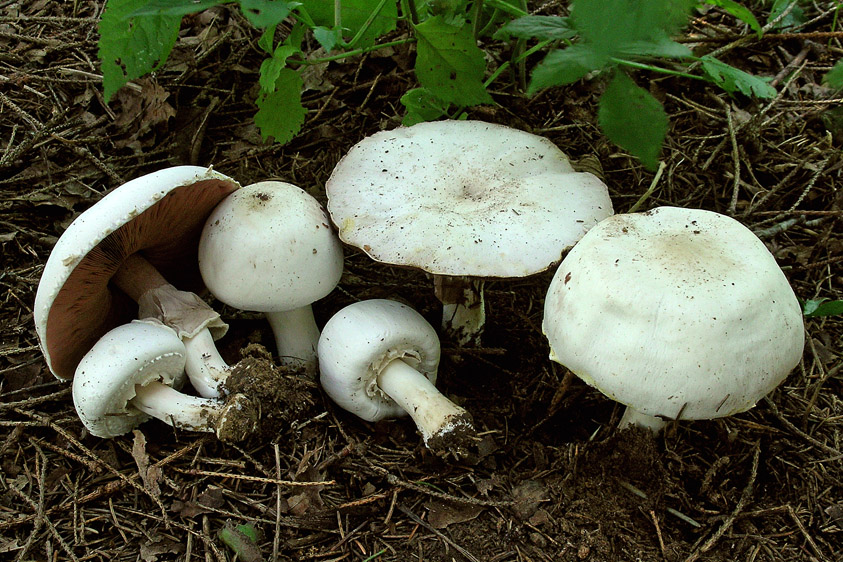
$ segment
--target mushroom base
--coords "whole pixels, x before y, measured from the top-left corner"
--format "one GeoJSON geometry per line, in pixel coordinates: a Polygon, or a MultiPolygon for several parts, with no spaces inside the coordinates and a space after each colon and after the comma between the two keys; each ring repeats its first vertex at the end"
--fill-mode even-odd
{"type": "Polygon", "coordinates": [[[630,426],[634,426],[649,429],[655,435],[659,434],[666,423],[662,418],[645,414],[629,406],[627,406],[623,415],[618,425],[619,430],[630,426]]]}
{"type": "Polygon", "coordinates": [[[472,417],[466,410],[461,413],[449,416],[439,431],[425,438],[425,445],[432,452],[438,456],[447,456],[451,454],[458,457],[465,457],[478,441],[472,417]]]}

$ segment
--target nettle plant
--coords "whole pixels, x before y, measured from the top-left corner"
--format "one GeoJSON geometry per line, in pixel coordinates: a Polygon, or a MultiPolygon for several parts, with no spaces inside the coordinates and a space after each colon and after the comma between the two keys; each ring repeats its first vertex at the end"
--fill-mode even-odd
{"type": "MultiPolygon", "coordinates": [[[[689,46],[675,40],[695,9],[720,9],[743,21],[759,37],[763,29],[750,11],[731,0],[574,0],[569,16],[528,16],[525,0],[235,0],[108,0],[100,25],[99,55],[102,63],[104,93],[107,100],[127,82],[161,68],[175,44],[183,16],[223,4],[236,4],[246,19],[262,33],[257,45],[267,54],[260,68],[256,123],[263,137],[285,144],[298,133],[307,113],[301,102],[302,70],[308,65],[320,65],[380,49],[415,46],[415,73],[419,86],[402,95],[405,125],[442,118],[460,118],[467,107],[495,103],[489,90],[497,81],[512,80],[526,95],[585,79],[607,80],[607,85],[599,100],[598,121],[601,129],[612,141],[638,158],[648,170],[656,168],[658,155],[668,127],[668,118],[660,102],[632,79],[628,73],[646,71],[711,82],[727,92],[770,99],[777,93],[766,81],[735,68],[708,54],[697,57],[689,46]],[[527,58],[546,52],[527,79],[527,58]],[[508,53],[509,57],[488,57],[480,46],[497,54],[508,53]],[[290,31],[284,37],[278,28],[282,21],[290,31]],[[505,60],[492,69],[489,60],[505,60]],[[325,56],[314,53],[320,46],[325,56]]],[[[775,0],[770,17],[775,26],[790,25],[799,18],[795,0],[775,0]]]]}

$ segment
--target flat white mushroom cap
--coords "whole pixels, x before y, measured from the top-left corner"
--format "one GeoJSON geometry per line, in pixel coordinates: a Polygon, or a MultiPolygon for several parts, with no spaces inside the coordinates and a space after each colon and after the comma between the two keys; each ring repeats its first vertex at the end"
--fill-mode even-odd
{"type": "Polygon", "coordinates": [[[801,359],[804,342],[801,308],[788,282],[770,252],[753,233],[734,219],[709,211],[664,207],[640,214],[615,215],[594,227],[569,253],[559,267],[550,286],[545,304],[543,328],[551,347],[551,357],[608,396],[645,414],[675,419],[707,419],[731,415],[751,408],[758,400],[775,388],[801,359]]]}
{"type": "Polygon", "coordinates": [[[402,359],[432,382],[436,382],[440,353],[438,336],[432,326],[416,311],[401,303],[383,299],[374,299],[355,303],[342,309],[327,322],[322,331],[318,346],[318,353],[321,383],[328,396],[341,407],[367,421],[374,421],[408,415],[403,409],[377,388],[377,375],[393,360],[402,359]]]}
{"type": "Polygon", "coordinates": [[[476,121],[437,121],[377,133],[356,144],[337,165],[326,185],[329,211],[343,241],[357,247],[379,262],[414,267],[439,275],[491,277],[524,277],[550,268],[591,226],[613,213],[607,187],[592,174],[575,172],[564,153],[548,139],[499,125],[476,121]]]}
{"type": "Polygon", "coordinates": [[[45,265],[35,298],[34,317],[38,339],[49,368],[60,379],[70,379],[80,359],[102,335],[111,329],[137,317],[137,305],[108,283],[126,256],[140,251],[172,283],[180,288],[197,288],[201,286],[195,255],[199,232],[210,209],[227,194],[239,187],[232,179],[209,168],[193,166],[179,166],[160,170],[132,180],[116,188],[76,218],[57,241],[45,265]]]}
{"type": "Polygon", "coordinates": [[[124,434],[151,417],[127,404],[135,395],[135,385],[144,385],[154,381],[158,381],[178,389],[184,384],[185,346],[174,330],[156,321],[150,320],[136,320],[110,331],[102,337],[80,361],[73,380],[72,393],[75,407],[82,422],[91,434],[98,437],[109,438],[124,434]]]}
{"type": "Polygon", "coordinates": [[[199,244],[199,265],[203,280],[210,291],[223,302],[238,309],[263,312],[285,311],[309,305],[328,294],[339,281],[343,266],[342,247],[331,226],[327,214],[317,200],[295,185],[277,181],[266,181],[243,187],[223,200],[207,219],[199,244]]]}

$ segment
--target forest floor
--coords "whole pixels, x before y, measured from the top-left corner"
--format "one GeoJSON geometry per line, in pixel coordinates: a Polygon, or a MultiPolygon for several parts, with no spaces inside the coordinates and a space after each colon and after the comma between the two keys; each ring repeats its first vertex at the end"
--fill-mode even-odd
{"type": "MultiPolygon", "coordinates": [[[[616,429],[620,407],[552,362],[541,328],[543,299],[553,273],[487,282],[488,325],[482,347],[462,349],[444,337],[439,388],[471,412],[482,438],[473,454],[463,460],[439,458],[427,452],[409,419],[368,424],[337,408],[313,384],[298,420],[234,445],[151,421],[125,436],[104,440],[87,435],[74,410],[68,383],[55,380],[44,362],[33,325],[33,299],[49,251],[71,220],[110,190],[141,174],[176,164],[210,165],[244,185],[273,177],[297,184],[325,202],[324,183],[344,152],[368,134],[401,125],[400,95],[415,85],[408,45],[329,63],[310,79],[303,100],[308,111],[303,130],[286,146],[262,142],[252,120],[260,59],[256,33],[236,10],[225,6],[184,20],[180,40],[165,68],[126,87],[106,106],[97,64],[97,25],[102,2],[0,1],[0,424],[0,558],[7,560],[230,560],[235,555],[219,536],[222,529],[249,523],[260,532],[254,549],[241,551],[239,559],[338,561],[669,561],[843,561],[843,317],[805,318],[807,341],[802,362],[776,391],[745,413],[717,420],[673,423],[659,436],[616,429]]],[[[762,238],[801,299],[843,299],[842,115],[839,95],[822,85],[822,77],[843,54],[834,2],[805,4],[806,25],[789,33],[770,33],[759,39],[716,8],[694,19],[685,33],[739,68],[770,79],[780,94],[772,100],[752,100],[682,77],[636,76],[666,106],[671,126],[661,157],[667,168],[643,209],[669,205],[730,213],[762,238]]],[[[504,79],[491,89],[496,104],[466,110],[468,117],[512,126],[548,137],[573,158],[597,157],[617,212],[626,212],[650,186],[654,175],[602,136],[595,123],[602,81],[589,80],[526,97],[504,79]]],[[[349,302],[376,297],[402,298],[436,325],[439,305],[424,273],[380,265],[349,247],[339,288],[314,306],[319,324],[349,302]]],[[[227,308],[211,300],[232,328],[220,344],[227,359],[236,361],[247,342],[273,343],[263,318],[227,308]]],[[[536,13],[563,14],[564,4],[547,2],[536,13]]]]}

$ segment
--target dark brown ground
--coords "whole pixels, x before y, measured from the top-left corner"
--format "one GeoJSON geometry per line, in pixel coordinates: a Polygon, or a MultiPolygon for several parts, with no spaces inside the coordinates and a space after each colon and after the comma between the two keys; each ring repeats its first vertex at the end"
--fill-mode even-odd
{"type": "MultiPolygon", "coordinates": [[[[227,525],[251,523],[260,531],[259,550],[267,560],[516,561],[839,561],[843,555],[843,420],[840,317],[808,320],[804,361],[777,391],[750,412],[714,422],[682,422],[658,438],[613,429],[620,410],[606,398],[575,379],[559,390],[565,371],[550,362],[540,327],[543,295],[551,275],[488,284],[489,327],[482,350],[460,351],[446,340],[440,387],[472,412],[483,437],[478,454],[465,462],[445,462],[427,453],[409,421],[367,424],[333,407],[314,385],[303,390],[312,401],[291,424],[236,446],[150,422],[134,435],[103,441],[86,435],[73,410],[68,386],[53,379],[40,354],[32,324],[32,304],[44,261],[55,241],[74,216],[125,180],[171,164],[209,164],[244,183],[276,177],[296,183],[323,198],[322,185],[344,151],[364,136],[400,123],[400,95],[414,84],[407,49],[333,63],[314,75],[305,96],[308,118],[302,133],[285,147],[262,144],[251,121],[259,61],[256,35],[234,11],[220,9],[184,20],[182,37],[166,69],[125,89],[105,108],[96,61],[96,22],[100,2],[0,1],[0,288],[0,560],[226,560],[233,556],[217,535],[227,525]]],[[[736,217],[761,234],[801,298],[841,298],[843,256],[840,99],[820,85],[821,77],[842,54],[841,33],[811,35],[832,30],[831,2],[805,7],[810,23],[793,35],[755,39],[716,10],[694,22],[691,30],[732,64],[773,79],[781,95],[772,102],[731,97],[712,87],[687,79],[659,78],[649,84],[671,115],[671,129],[663,155],[668,168],[644,209],[667,204],[726,211],[737,185],[736,217]]],[[[601,136],[594,124],[599,83],[587,82],[524,99],[505,79],[492,88],[499,106],[474,109],[469,116],[523,128],[549,137],[575,157],[598,156],[618,212],[626,211],[649,186],[653,176],[601,136]]],[[[315,308],[319,322],[354,299],[400,296],[436,323],[437,309],[430,282],[421,274],[384,267],[349,249],[341,287],[315,308]]],[[[222,344],[231,361],[249,340],[271,344],[262,318],[222,308],[233,328],[222,344]]],[[[561,13],[553,1],[541,13],[561,13]]]]}

